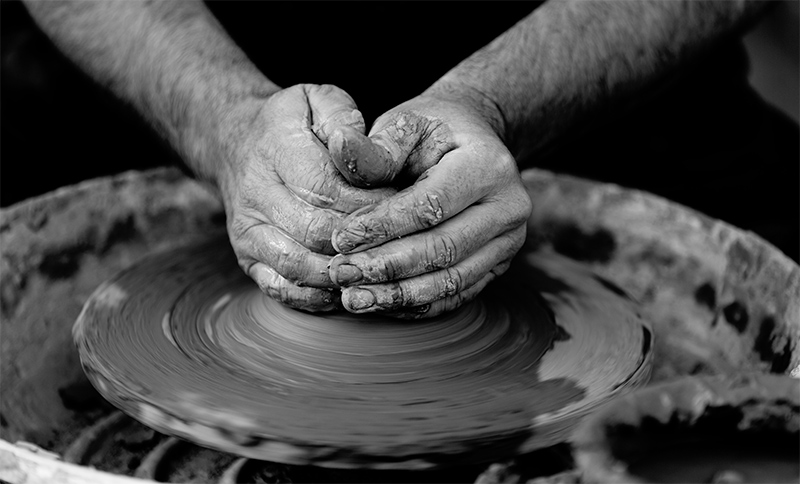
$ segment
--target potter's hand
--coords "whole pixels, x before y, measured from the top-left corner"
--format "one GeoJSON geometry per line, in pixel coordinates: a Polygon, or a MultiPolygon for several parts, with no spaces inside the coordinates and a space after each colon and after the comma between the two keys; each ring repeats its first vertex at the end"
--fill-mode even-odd
{"type": "Polygon", "coordinates": [[[243,103],[245,111],[234,118],[244,120],[226,144],[230,149],[216,178],[226,209],[229,236],[240,265],[265,293],[293,307],[311,311],[332,310],[338,305],[338,296],[329,277],[328,267],[333,253],[331,234],[347,213],[381,200],[382,194],[394,192],[388,189],[369,191],[356,188],[345,181],[331,162],[325,143],[333,129],[342,125],[356,133],[364,131],[363,118],[350,97],[343,91],[333,86],[300,85],[275,92],[265,99],[243,103]]]}
{"type": "MultiPolygon", "coordinates": [[[[59,47],[101,85],[107,85],[119,96],[131,103],[180,154],[192,171],[218,188],[225,206],[230,239],[242,268],[255,280],[264,292],[294,307],[310,310],[331,310],[337,302],[327,268],[332,252],[330,234],[346,213],[381,200],[380,192],[360,191],[346,182],[331,163],[325,144],[332,129],[342,124],[361,131],[365,125],[350,96],[332,86],[298,85],[284,90],[265,77],[236,45],[201,0],[176,2],[26,2],[33,16],[59,47]]],[[[264,49],[284,47],[264,45],[264,49]]]]}
{"type": "Polygon", "coordinates": [[[507,269],[511,259],[524,242],[526,221],[531,209],[530,200],[524,188],[514,159],[498,135],[494,118],[480,100],[442,89],[428,92],[389,111],[377,120],[368,139],[353,129],[343,128],[332,133],[329,145],[334,162],[353,185],[368,186],[407,182],[413,185],[384,201],[351,214],[333,236],[334,247],[342,254],[334,257],[330,270],[331,278],[343,287],[342,304],[351,312],[389,312],[401,317],[428,317],[453,309],[474,297],[493,279],[507,269]]]}

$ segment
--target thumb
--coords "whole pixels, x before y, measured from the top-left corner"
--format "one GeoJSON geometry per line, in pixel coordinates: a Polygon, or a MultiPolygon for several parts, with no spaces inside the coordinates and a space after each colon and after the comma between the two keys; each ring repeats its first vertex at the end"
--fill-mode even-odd
{"type": "Polygon", "coordinates": [[[328,144],[333,162],[344,177],[353,185],[359,187],[370,187],[386,185],[397,178],[413,160],[412,153],[426,134],[430,123],[427,119],[413,113],[399,112],[383,116],[377,120],[370,136],[366,136],[357,130],[349,127],[339,127],[332,132],[328,144]]]}
{"type": "Polygon", "coordinates": [[[358,110],[354,101],[344,90],[332,85],[305,85],[305,91],[311,111],[313,122],[310,128],[320,140],[327,145],[331,135],[338,127],[344,127],[363,134],[365,130],[365,123],[362,113],[358,110]]]}

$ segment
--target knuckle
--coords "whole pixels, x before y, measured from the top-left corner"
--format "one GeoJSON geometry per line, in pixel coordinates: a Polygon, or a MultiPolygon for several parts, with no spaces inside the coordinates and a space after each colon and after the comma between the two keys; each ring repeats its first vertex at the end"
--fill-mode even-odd
{"type": "Polygon", "coordinates": [[[533,208],[531,199],[524,187],[521,186],[514,189],[511,194],[509,202],[507,205],[508,227],[510,229],[515,228],[526,223],[530,216],[533,208]]]}
{"type": "Polygon", "coordinates": [[[227,223],[229,236],[235,248],[243,243],[241,241],[245,240],[247,232],[253,227],[253,221],[248,218],[246,218],[236,215],[232,217],[228,217],[228,221],[227,223]]]}
{"type": "Polygon", "coordinates": [[[459,294],[463,286],[463,278],[460,272],[457,269],[449,268],[444,270],[444,276],[440,283],[441,284],[440,293],[444,297],[450,297],[459,294]]]}
{"type": "Polygon", "coordinates": [[[283,250],[276,254],[274,269],[285,279],[292,282],[301,282],[305,280],[308,273],[305,262],[307,258],[298,251],[290,250],[283,250]]]}
{"type": "Polygon", "coordinates": [[[258,276],[253,269],[257,261],[252,258],[252,257],[241,255],[237,253],[237,262],[240,268],[243,272],[251,277],[259,286],[263,292],[264,288],[262,286],[260,279],[264,279],[258,276]]]}
{"type": "Polygon", "coordinates": [[[274,299],[286,304],[290,304],[292,300],[287,282],[276,277],[273,277],[271,283],[267,286],[266,291],[267,295],[274,299]]]}
{"type": "Polygon", "coordinates": [[[277,95],[302,94],[308,92],[308,90],[314,87],[314,84],[296,84],[281,90],[276,93],[277,95]]]}
{"type": "Polygon", "coordinates": [[[335,224],[331,217],[323,216],[311,217],[308,221],[305,227],[305,233],[301,242],[307,247],[317,251],[322,251],[329,248],[331,244],[331,237],[335,224]]]}
{"type": "Polygon", "coordinates": [[[405,272],[403,263],[398,253],[380,253],[375,256],[370,256],[359,254],[349,257],[344,255],[344,263],[355,265],[360,270],[365,283],[371,284],[394,280],[402,277],[405,272]]]}
{"type": "Polygon", "coordinates": [[[444,233],[439,236],[428,240],[425,252],[427,257],[425,268],[428,271],[443,269],[451,266],[458,259],[458,247],[454,238],[449,233],[444,233]]]}
{"type": "Polygon", "coordinates": [[[501,152],[496,156],[498,167],[505,172],[509,172],[517,173],[517,164],[516,160],[513,156],[507,149],[503,148],[501,152]]]}
{"type": "Polygon", "coordinates": [[[355,231],[365,243],[369,243],[373,242],[386,240],[393,237],[393,235],[396,231],[395,226],[396,220],[384,217],[377,217],[371,214],[367,218],[360,220],[359,226],[355,231]]]}
{"type": "Polygon", "coordinates": [[[330,84],[320,84],[318,85],[313,85],[309,88],[313,90],[318,94],[324,96],[333,94],[337,93],[341,90],[334,85],[330,84]]]}
{"type": "Polygon", "coordinates": [[[405,275],[408,271],[404,269],[404,265],[398,255],[393,254],[377,257],[374,262],[377,277],[386,280],[394,280],[405,275]]]}
{"type": "Polygon", "coordinates": [[[527,232],[524,226],[516,230],[512,235],[512,244],[510,252],[510,258],[524,245],[526,238],[527,232]]]}
{"type": "Polygon", "coordinates": [[[395,138],[402,142],[406,140],[416,139],[416,136],[420,135],[426,131],[430,123],[427,119],[412,111],[400,111],[380,120],[380,125],[377,126],[384,129],[395,138]]]}
{"type": "Polygon", "coordinates": [[[315,214],[310,212],[298,213],[294,210],[273,218],[277,221],[276,225],[288,233],[294,240],[310,250],[321,253],[326,253],[332,251],[331,240],[331,235],[336,224],[334,218],[325,214],[315,214]]]}
{"type": "Polygon", "coordinates": [[[247,272],[254,280],[262,292],[274,299],[284,302],[286,298],[286,281],[277,273],[273,270],[268,269],[251,272],[251,270],[255,264],[251,264],[247,272]]]}
{"type": "Polygon", "coordinates": [[[249,218],[237,218],[229,224],[228,231],[229,239],[242,268],[247,273],[249,269],[242,264],[247,264],[251,266],[256,263],[265,261],[267,251],[260,235],[262,225],[249,218]]]}
{"type": "Polygon", "coordinates": [[[519,216],[522,221],[526,221],[530,216],[532,212],[533,206],[532,200],[527,192],[524,188],[520,186],[519,189],[520,193],[518,197],[520,201],[519,212],[519,216]]]}
{"type": "Polygon", "coordinates": [[[446,215],[446,197],[440,193],[435,191],[429,191],[420,197],[415,203],[412,211],[413,221],[419,229],[426,229],[437,225],[443,221],[446,215]]]}

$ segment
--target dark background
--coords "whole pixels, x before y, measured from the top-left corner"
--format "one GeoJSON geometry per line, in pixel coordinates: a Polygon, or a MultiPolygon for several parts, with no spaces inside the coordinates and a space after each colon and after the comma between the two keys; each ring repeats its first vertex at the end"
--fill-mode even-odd
{"type": "MultiPolygon", "coordinates": [[[[762,235],[796,260],[800,251],[800,134],[797,127],[797,10],[791,3],[778,6],[746,40],[751,69],[740,42],[728,42],[692,67],[663,97],[641,104],[633,112],[598,126],[593,132],[571,139],[549,156],[531,162],[537,166],[651,191],[762,235]]],[[[211,2],[211,8],[235,40],[267,76],[282,87],[302,82],[335,84],[352,94],[369,123],[380,113],[418,94],[446,71],[529,13],[537,5],[528,3],[403,3],[211,2]]],[[[36,27],[19,1],[0,0],[0,23],[2,66],[0,84],[0,207],[89,178],[181,162],[133,111],[98,87],[67,60],[36,27]]]]}

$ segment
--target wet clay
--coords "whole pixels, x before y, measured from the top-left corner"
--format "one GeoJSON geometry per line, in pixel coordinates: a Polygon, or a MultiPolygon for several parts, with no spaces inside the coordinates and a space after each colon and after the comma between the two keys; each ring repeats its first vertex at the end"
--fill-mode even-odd
{"type": "Polygon", "coordinates": [[[340,313],[318,315],[292,310],[263,295],[238,266],[226,239],[216,238],[151,256],[100,287],[87,302],[72,331],[86,374],[102,395],[125,412],[156,430],[234,454],[284,463],[342,467],[421,469],[444,465],[504,458],[563,441],[580,417],[608,399],[643,384],[649,375],[652,345],[650,327],[637,314],[635,305],[617,288],[610,288],[581,265],[552,253],[521,256],[507,274],[489,287],[477,300],[453,312],[430,320],[415,322],[394,320],[383,316],[340,313]]]}

